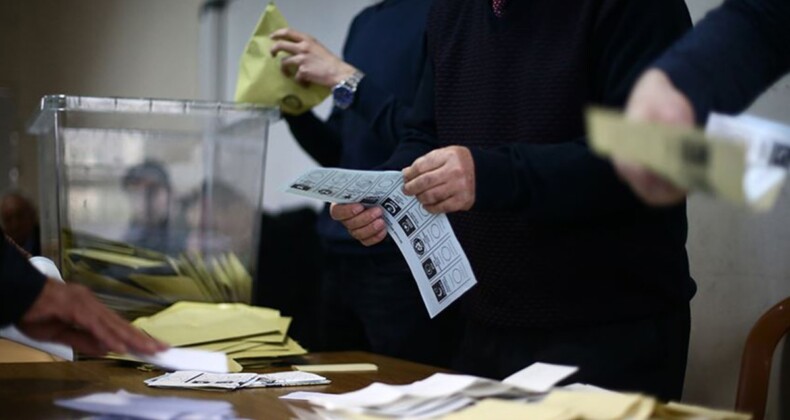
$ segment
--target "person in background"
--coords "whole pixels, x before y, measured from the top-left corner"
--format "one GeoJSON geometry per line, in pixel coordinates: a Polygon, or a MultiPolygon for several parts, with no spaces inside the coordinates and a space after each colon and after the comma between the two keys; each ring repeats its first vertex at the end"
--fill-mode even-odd
{"type": "Polygon", "coordinates": [[[167,346],[141,332],[99,302],[88,289],[80,285],[62,283],[54,279],[48,279],[27,261],[26,254],[0,229],[0,328],[13,323],[21,331],[33,339],[56,342],[69,345],[77,351],[90,355],[102,355],[110,351],[121,354],[131,353],[152,354],[167,348],[167,346]]]}
{"type": "Polygon", "coordinates": [[[33,255],[40,255],[41,251],[40,231],[36,209],[32,202],[26,197],[20,193],[16,192],[5,194],[0,202],[0,224],[8,235],[27,252],[33,255]]]}
{"type": "MultiPolygon", "coordinates": [[[[630,96],[626,110],[627,116],[635,120],[650,121],[690,127],[696,123],[704,124],[710,112],[740,113],[764,91],[790,70],[790,0],[727,0],[721,7],[711,12],[696,25],[695,29],[672,47],[643,74],[630,96]]],[[[639,165],[619,160],[616,165],[619,174],[646,203],[659,206],[673,205],[685,200],[686,191],[639,165]]]]}
{"type": "MultiPolygon", "coordinates": [[[[325,122],[311,112],[298,116],[285,116],[292,133],[304,150],[323,166],[353,169],[371,169],[387,160],[402,137],[403,123],[412,106],[423,66],[424,28],[431,0],[384,0],[364,9],[353,19],[343,51],[343,58],[335,56],[311,36],[291,29],[277,30],[271,37],[276,41],[271,53],[287,52],[291,56],[283,60],[283,71],[299,81],[333,88],[334,110],[325,122]]],[[[351,237],[342,225],[332,220],[326,207],[320,216],[317,227],[324,244],[325,260],[322,289],[321,330],[324,350],[365,349],[391,356],[441,366],[448,366],[458,342],[461,324],[454,308],[432,320],[428,315],[407,265],[394,243],[388,240],[367,249],[351,237]]]]}
{"type": "Polygon", "coordinates": [[[122,187],[129,199],[132,212],[129,226],[123,238],[124,241],[136,246],[165,253],[173,253],[182,252],[184,245],[184,232],[179,231],[171,219],[173,195],[169,174],[162,163],[154,160],[147,160],[128,169],[122,180],[122,187]]]}
{"type": "MultiPolygon", "coordinates": [[[[595,156],[586,145],[583,109],[591,103],[612,107],[623,106],[637,76],[691,26],[690,18],[683,0],[522,1],[510,0],[435,0],[427,26],[427,59],[407,135],[385,167],[403,168],[405,193],[416,196],[429,212],[447,212],[479,282],[465,297],[469,319],[455,368],[467,373],[501,379],[537,361],[579,366],[579,371],[568,380],[614,389],[644,392],[665,399],[680,399],[684,380],[690,325],[689,302],[695,291],[685,248],[687,225],[684,205],[656,210],[643,205],[619,179],[610,163],[595,156]]],[[[344,223],[353,237],[370,246],[385,238],[380,209],[353,205],[332,205],[332,216],[344,223]]]]}

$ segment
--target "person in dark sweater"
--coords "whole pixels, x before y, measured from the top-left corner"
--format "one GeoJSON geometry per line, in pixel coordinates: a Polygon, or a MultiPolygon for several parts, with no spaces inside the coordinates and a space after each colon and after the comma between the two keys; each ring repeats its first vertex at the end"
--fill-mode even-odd
{"type": "MultiPolygon", "coordinates": [[[[423,65],[423,38],[430,0],[386,0],[366,8],[353,19],[343,51],[343,59],[336,57],[310,36],[288,29],[275,32],[273,53],[284,51],[293,55],[283,60],[284,70],[300,81],[334,88],[335,107],[327,121],[320,120],[311,112],[298,116],[285,116],[294,138],[320,165],[353,169],[370,169],[383,163],[393,152],[403,134],[404,120],[413,102],[423,65]]],[[[343,226],[330,218],[327,206],[319,217],[318,228],[326,253],[323,273],[321,322],[324,350],[365,349],[378,353],[434,365],[447,366],[458,343],[462,326],[456,309],[434,319],[430,319],[405,261],[392,241],[385,241],[373,247],[363,247],[351,237],[343,226]]]]}
{"type": "MultiPolygon", "coordinates": [[[[480,282],[463,300],[469,318],[456,367],[461,371],[500,379],[536,361],[580,366],[579,372],[569,379],[614,389],[645,392],[668,400],[681,396],[688,347],[689,301],[696,289],[689,273],[685,244],[687,229],[684,204],[660,210],[645,207],[617,177],[611,164],[596,157],[586,145],[582,110],[589,104],[622,107],[635,79],[659,54],[691,26],[683,0],[509,1],[473,0],[436,0],[428,22],[426,65],[406,137],[385,166],[403,169],[406,193],[415,195],[430,212],[446,212],[480,282]]],[[[333,205],[330,212],[360,241],[370,246],[381,239],[380,209],[351,205],[333,205]]]]}
{"type": "Polygon", "coordinates": [[[61,343],[72,346],[75,350],[92,355],[102,355],[110,351],[121,354],[130,353],[151,354],[166,349],[165,345],[139,331],[103,305],[83,286],[63,283],[46,277],[28,262],[21,249],[0,229],[0,328],[14,323],[23,333],[34,339],[61,343]]]}
{"type": "MultiPolygon", "coordinates": [[[[727,0],[721,7],[708,14],[693,30],[658,59],[650,70],[641,77],[628,102],[627,115],[633,119],[659,122],[683,126],[692,126],[696,123],[704,124],[710,112],[740,113],[764,91],[790,70],[790,0],[727,0]]],[[[666,180],[638,165],[617,162],[618,171],[640,197],[648,203],[655,205],[673,205],[685,199],[686,192],[666,180]]]]}

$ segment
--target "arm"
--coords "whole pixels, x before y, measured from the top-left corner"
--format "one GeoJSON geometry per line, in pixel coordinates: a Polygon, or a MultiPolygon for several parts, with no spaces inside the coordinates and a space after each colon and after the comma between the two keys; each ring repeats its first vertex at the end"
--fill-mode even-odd
{"type": "Polygon", "coordinates": [[[61,343],[72,346],[78,351],[94,355],[102,355],[109,351],[123,354],[129,352],[145,354],[151,354],[166,348],[163,344],[144,334],[99,302],[87,288],[74,284],[67,284],[45,277],[9,242],[3,238],[4,234],[0,231],[0,313],[0,325],[15,323],[21,332],[34,339],[61,343]]]}
{"type": "Polygon", "coordinates": [[[33,304],[43,289],[47,278],[32,266],[28,264],[25,258],[8,242],[3,237],[2,231],[0,231],[0,326],[4,326],[18,322],[33,304]]]}
{"type": "MultiPolygon", "coordinates": [[[[462,167],[460,172],[469,171],[464,155],[469,152],[449,148],[436,150],[404,171],[408,181],[406,191],[417,195],[430,211],[445,212],[462,210],[472,207],[479,210],[521,210],[530,218],[555,222],[571,222],[612,215],[642,207],[635,197],[617,177],[611,164],[593,155],[582,137],[562,143],[549,145],[518,143],[491,149],[471,148],[473,178],[468,182],[454,182],[459,171],[445,170],[442,161],[462,167]],[[430,177],[435,166],[448,175],[430,177]],[[466,199],[458,199],[463,188],[467,188],[466,199]],[[457,191],[442,190],[442,186],[457,187],[457,191]]],[[[591,46],[591,84],[595,101],[607,106],[622,106],[635,79],[657,55],[686,30],[690,23],[684,2],[677,0],[625,1],[605,1],[606,8],[596,27],[591,46]]]]}
{"type": "Polygon", "coordinates": [[[697,121],[704,122],[711,110],[733,113],[742,111],[760,94],[790,69],[790,0],[727,0],[723,6],[708,14],[692,31],[669,50],[655,63],[656,67],[666,73],[674,86],[687,96],[693,104],[697,121]]]}

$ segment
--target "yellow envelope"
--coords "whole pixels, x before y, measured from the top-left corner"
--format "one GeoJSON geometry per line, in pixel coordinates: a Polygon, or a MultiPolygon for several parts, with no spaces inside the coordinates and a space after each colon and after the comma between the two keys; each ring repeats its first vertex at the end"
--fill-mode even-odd
{"type": "Polygon", "coordinates": [[[288,27],[286,20],[274,4],[270,3],[266,8],[240,60],[235,97],[236,102],[246,102],[269,106],[279,106],[284,113],[297,115],[306,112],[323,101],[331,93],[328,88],[312,84],[305,86],[284,74],[281,69],[281,60],[287,56],[282,53],[273,58],[270,53],[273,42],[269,37],[273,32],[279,29],[288,27]]]}
{"type": "Polygon", "coordinates": [[[441,418],[443,420],[466,420],[489,419],[519,419],[542,420],[568,420],[575,419],[573,412],[564,408],[560,407],[547,406],[539,404],[530,404],[494,399],[484,399],[475,405],[457,412],[448,415],[441,418]]]}
{"type": "Polygon", "coordinates": [[[587,392],[554,390],[539,405],[558,407],[571,410],[576,413],[578,417],[587,420],[603,420],[632,419],[636,420],[647,419],[653,411],[655,404],[653,399],[635,394],[625,394],[613,392],[587,392]]]}

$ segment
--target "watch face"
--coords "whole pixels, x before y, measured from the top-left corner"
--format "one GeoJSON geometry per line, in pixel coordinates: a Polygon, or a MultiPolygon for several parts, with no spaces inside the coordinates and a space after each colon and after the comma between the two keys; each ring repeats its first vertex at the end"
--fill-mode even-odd
{"type": "Polygon", "coordinates": [[[338,86],[333,91],[333,98],[336,105],[341,108],[346,108],[352,104],[354,96],[354,92],[346,86],[338,86]]]}

